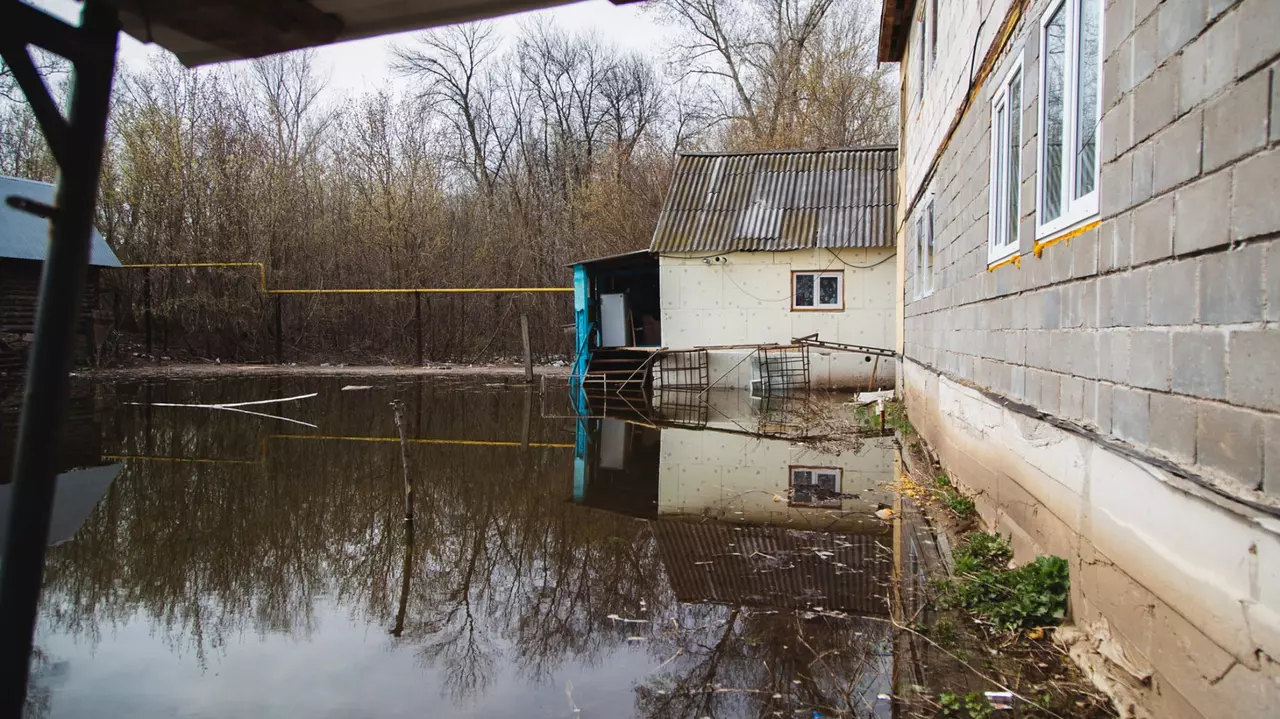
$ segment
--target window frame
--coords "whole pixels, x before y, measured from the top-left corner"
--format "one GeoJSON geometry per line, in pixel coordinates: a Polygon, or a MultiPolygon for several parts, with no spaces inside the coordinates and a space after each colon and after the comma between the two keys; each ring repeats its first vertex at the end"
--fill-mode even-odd
{"type": "Polygon", "coordinates": [[[1079,103],[1078,90],[1080,58],[1079,41],[1081,0],[1054,0],[1045,10],[1040,20],[1037,116],[1036,241],[1041,240],[1094,219],[1099,213],[1102,130],[1101,123],[1105,2],[1098,0],[1098,45],[1096,99],[1094,178],[1093,191],[1081,198],[1073,198],[1076,182],[1076,164],[1075,149],[1080,129],[1076,124],[1079,103]],[[1064,10],[1066,23],[1065,57],[1062,117],[1063,121],[1061,175],[1062,204],[1059,216],[1052,220],[1044,221],[1045,165],[1045,131],[1047,92],[1047,24],[1060,9],[1064,10]]]}
{"type": "MultiPolygon", "coordinates": [[[[844,497],[837,497],[832,499],[815,502],[800,502],[795,500],[795,475],[797,471],[809,472],[815,475],[819,472],[832,473],[835,477],[835,486],[832,491],[838,495],[843,494],[843,467],[828,466],[788,465],[788,506],[832,509],[842,507],[844,497]]],[[[800,486],[812,487],[817,485],[812,483],[800,486]]]]}
{"type": "Polygon", "coordinates": [[[814,311],[823,311],[830,312],[843,311],[845,307],[845,286],[843,270],[791,270],[791,311],[809,312],[814,311]],[[800,306],[796,304],[796,288],[797,278],[801,275],[812,275],[814,279],[814,306],[800,306]],[[825,304],[819,304],[820,296],[820,280],[824,277],[835,277],[838,281],[838,304],[833,305],[825,304]]]}
{"type": "Polygon", "coordinates": [[[988,265],[1000,262],[1018,254],[1020,250],[1021,222],[1024,209],[1021,201],[1022,177],[1024,173],[1022,151],[1026,136],[1024,118],[1026,79],[1023,69],[1023,52],[1018,48],[1015,60],[1002,79],[991,101],[991,147],[989,180],[988,265]],[[1017,203],[1016,219],[1005,242],[997,243],[1002,227],[999,223],[1005,218],[1005,210],[1010,197],[1006,192],[1009,187],[1000,171],[1008,167],[1008,158],[999,153],[1008,149],[1014,113],[1017,113],[1019,132],[1017,155],[1018,191],[1012,195],[1013,202],[1017,203]],[[1019,107],[1011,108],[1008,101],[1012,82],[1016,76],[1019,80],[1019,107]],[[1002,107],[1007,111],[1006,124],[1002,127],[999,122],[999,112],[1002,107]]]}
{"type": "Polygon", "coordinates": [[[934,233],[934,199],[928,198],[915,219],[915,250],[916,258],[914,284],[915,292],[914,299],[922,299],[932,295],[934,290],[935,260],[934,254],[936,249],[934,233]]]}

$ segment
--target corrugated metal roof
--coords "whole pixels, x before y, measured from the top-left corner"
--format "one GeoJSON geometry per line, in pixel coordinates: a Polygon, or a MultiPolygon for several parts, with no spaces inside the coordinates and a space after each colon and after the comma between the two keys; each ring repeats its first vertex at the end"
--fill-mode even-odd
{"type": "Polygon", "coordinates": [[[888,616],[887,596],[892,570],[892,550],[885,535],[836,535],[771,527],[729,525],[724,523],[659,520],[652,525],[675,595],[682,602],[710,602],[748,606],[799,609],[815,606],[867,616],[888,616]]]}
{"type": "MultiPolygon", "coordinates": [[[[8,205],[6,199],[11,196],[18,196],[51,206],[54,201],[54,184],[11,177],[0,176],[0,258],[44,261],[47,252],[49,236],[49,222],[45,219],[8,205]]],[[[92,239],[90,264],[95,266],[118,267],[122,264],[95,228],[92,239]]]]}
{"type": "Polygon", "coordinates": [[[895,177],[897,150],[886,146],[866,149],[770,152],[743,154],[687,154],[680,156],[650,249],[655,252],[742,251],[775,251],[813,248],[894,247],[895,177]]]}

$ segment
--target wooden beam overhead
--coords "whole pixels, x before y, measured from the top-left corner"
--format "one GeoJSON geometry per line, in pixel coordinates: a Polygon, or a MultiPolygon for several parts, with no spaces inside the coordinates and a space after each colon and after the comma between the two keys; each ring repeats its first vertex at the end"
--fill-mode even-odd
{"type": "Polygon", "coordinates": [[[107,0],[122,12],[136,16],[146,28],[164,26],[238,57],[256,57],[334,42],[344,27],[343,19],[323,11],[304,0],[219,0],[189,1],[107,0]]]}

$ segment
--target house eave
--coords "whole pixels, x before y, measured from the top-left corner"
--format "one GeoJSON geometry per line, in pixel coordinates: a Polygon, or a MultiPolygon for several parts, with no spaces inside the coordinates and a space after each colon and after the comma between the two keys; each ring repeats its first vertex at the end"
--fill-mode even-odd
{"type": "Polygon", "coordinates": [[[883,0],[880,27],[878,54],[878,62],[900,62],[905,54],[911,19],[914,15],[916,0],[883,0]]]}

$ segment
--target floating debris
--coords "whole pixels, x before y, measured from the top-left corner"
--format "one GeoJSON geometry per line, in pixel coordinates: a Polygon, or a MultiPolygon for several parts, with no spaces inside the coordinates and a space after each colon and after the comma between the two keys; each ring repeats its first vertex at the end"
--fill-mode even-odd
{"type": "Polygon", "coordinates": [[[372,389],[372,385],[347,385],[343,387],[342,386],[341,391],[359,391],[372,389]]]}

